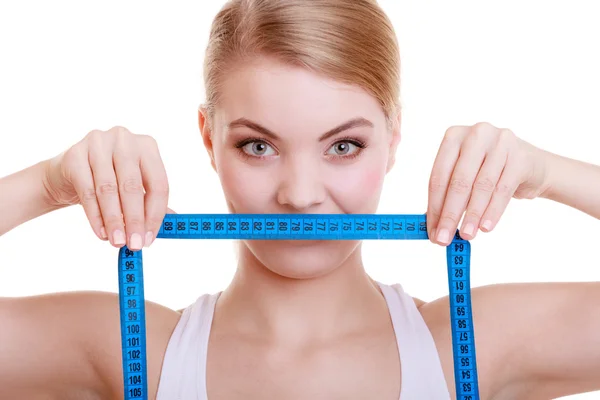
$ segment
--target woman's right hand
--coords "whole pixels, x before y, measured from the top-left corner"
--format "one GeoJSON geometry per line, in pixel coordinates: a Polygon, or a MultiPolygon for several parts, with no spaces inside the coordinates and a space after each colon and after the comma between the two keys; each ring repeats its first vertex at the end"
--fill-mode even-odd
{"type": "Polygon", "coordinates": [[[50,202],[59,206],[81,204],[96,235],[103,240],[109,240],[112,245],[119,248],[126,244],[131,250],[139,250],[144,246],[149,246],[156,237],[165,214],[173,211],[167,208],[169,190],[166,172],[155,140],[150,136],[133,134],[125,128],[117,126],[107,131],[94,130],[89,133],[79,142],[64,152],[49,160],[45,176],[45,184],[50,202]]]}

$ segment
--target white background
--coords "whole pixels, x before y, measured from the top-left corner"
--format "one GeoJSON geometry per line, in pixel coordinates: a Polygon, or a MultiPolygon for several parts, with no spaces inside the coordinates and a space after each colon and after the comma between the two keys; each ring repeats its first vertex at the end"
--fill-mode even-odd
{"type": "MultiPolygon", "coordinates": [[[[211,169],[197,129],[197,106],[204,101],[202,63],[211,21],[224,1],[195,1],[152,4],[145,1],[106,1],[0,2],[0,176],[4,176],[55,155],[77,142],[90,130],[122,125],[137,133],[151,134],[158,141],[171,186],[170,207],[181,213],[227,213],[217,176],[211,169]]],[[[508,1],[483,4],[477,1],[386,1],[379,1],[396,27],[401,47],[402,73],[403,136],[395,169],[389,174],[378,213],[422,213],[426,211],[428,178],[439,143],[448,126],[483,121],[512,129],[518,136],[549,151],[600,165],[600,130],[597,117],[600,106],[600,65],[599,50],[600,26],[594,2],[572,1],[567,3],[508,1]]],[[[472,286],[509,282],[552,281],[599,281],[598,221],[574,209],[546,200],[513,200],[493,233],[481,233],[472,243],[472,286]]],[[[53,212],[12,230],[0,239],[0,295],[21,296],[72,290],[100,290],[117,292],[117,250],[95,237],[80,206],[53,212]]],[[[232,242],[172,241],[159,240],[144,252],[146,298],[176,309],[187,306],[203,293],[223,290],[233,275],[235,263],[232,242]]],[[[386,283],[400,282],[414,296],[429,300],[448,294],[445,249],[425,241],[411,242],[365,242],[365,263],[371,276],[386,283]]],[[[598,398],[600,392],[569,397],[578,400],[598,398]]]]}

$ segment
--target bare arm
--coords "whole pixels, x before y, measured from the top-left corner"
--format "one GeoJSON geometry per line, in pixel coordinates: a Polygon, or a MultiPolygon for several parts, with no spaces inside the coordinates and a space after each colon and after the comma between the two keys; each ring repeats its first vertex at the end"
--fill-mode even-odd
{"type": "MultiPolygon", "coordinates": [[[[87,301],[75,301],[76,296],[69,294],[53,294],[18,298],[0,298],[0,398],[38,398],[43,395],[52,398],[67,398],[71,393],[82,397],[93,394],[104,397],[102,381],[90,362],[86,328],[92,323],[91,314],[82,311],[87,301]]],[[[46,184],[46,169],[48,161],[44,161],[0,179],[0,236],[23,223],[63,206],[50,205],[46,184]]]]}
{"type": "Polygon", "coordinates": [[[94,366],[90,333],[93,326],[100,330],[105,329],[90,308],[96,300],[94,296],[71,293],[63,293],[14,298],[0,298],[0,387],[0,399],[24,399],[29,398],[68,399],[75,395],[85,399],[93,395],[108,399],[108,388],[102,376],[94,366]]]}
{"type": "MultiPolygon", "coordinates": [[[[546,400],[600,389],[600,307],[600,283],[594,282],[566,283],[528,283],[498,284],[472,288],[473,320],[481,398],[500,400],[546,400]]],[[[448,312],[449,300],[447,295],[423,306],[420,310],[434,338],[442,361],[447,367],[444,371],[450,390],[454,391],[454,375],[450,316],[448,312]]]]}
{"type": "MultiPolygon", "coordinates": [[[[494,324],[506,339],[498,338],[506,352],[501,374],[505,379],[504,398],[553,398],[600,389],[600,307],[600,282],[543,283],[500,285],[485,288],[481,294],[480,301],[487,314],[497,316],[494,324]]],[[[539,196],[570,206],[594,217],[600,219],[600,166],[590,164],[547,152],[552,160],[548,164],[549,187],[539,196]]]]}
{"type": "Polygon", "coordinates": [[[600,282],[584,283],[532,283],[497,285],[481,288],[477,301],[485,312],[475,316],[485,328],[484,335],[504,352],[495,368],[495,373],[503,384],[497,399],[548,399],[596,390],[600,390],[600,310],[600,282]]]}
{"type": "MultiPolygon", "coordinates": [[[[0,236],[23,223],[54,210],[70,205],[81,204],[96,235],[118,248],[124,244],[140,250],[146,236],[148,245],[155,236],[166,212],[168,187],[166,176],[155,141],[148,136],[132,134],[123,127],[115,127],[108,131],[93,131],[68,150],[54,157],[0,179],[0,236]],[[116,157],[121,168],[116,168],[113,161],[116,157]]],[[[118,297],[116,293],[94,292],[68,292],[16,298],[0,298],[0,399],[52,399],[123,398],[123,385],[118,297]]],[[[179,315],[165,307],[146,301],[146,313],[149,399],[155,395],[162,361],[166,346],[179,315]]]]}
{"type": "Polygon", "coordinates": [[[549,175],[551,178],[548,189],[539,196],[551,200],[570,206],[598,219],[600,219],[600,166],[588,163],[547,152],[552,161],[548,163],[549,175]]]}
{"type": "MultiPolygon", "coordinates": [[[[0,298],[0,389],[0,399],[118,399],[123,397],[123,383],[118,295],[114,293],[92,291],[59,293],[15,298],[0,298]]],[[[168,308],[146,300],[148,399],[156,397],[163,359],[171,335],[181,315],[168,308]]]]}
{"type": "MultiPolygon", "coordinates": [[[[546,399],[600,389],[600,287],[600,282],[584,283],[550,283],[497,285],[472,289],[473,317],[480,383],[483,398],[506,399],[546,399]]],[[[458,221],[454,217],[462,215],[464,208],[461,204],[473,204],[464,219],[478,227],[482,216],[485,212],[492,223],[484,231],[490,231],[509,200],[508,196],[531,199],[541,197],[561,203],[600,219],[600,166],[572,159],[539,149],[515,137],[510,131],[497,129],[487,124],[480,124],[477,129],[456,128],[441,148],[432,173],[432,210],[435,218],[443,208],[445,216],[439,219],[453,232],[458,221]],[[496,161],[496,167],[502,166],[507,173],[497,180],[489,178],[489,171],[481,173],[478,163],[464,162],[452,172],[447,166],[459,165],[455,156],[463,148],[467,154],[474,149],[496,161]],[[472,186],[473,181],[464,177],[482,174],[474,191],[464,189],[472,186]],[[503,157],[496,157],[498,150],[504,149],[503,157]],[[485,145],[493,140],[492,152],[485,145]],[[489,202],[486,193],[494,193],[489,202]],[[495,194],[502,200],[494,202],[495,194]]],[[[444,357],[451,356],[450,327],[448,312],[448,297],[422,306],[421,310],[444,357]]],[[[445,371],[447,379],[452,386],[451,371],[445,371]]],[[[451,360],[446,359],[445,365],[451,365],[451,360]]],[[[466,237],[470,239],[475,236],[467,233],[466,237]]]]}
{"type": "MultiPolygon", "coordinates": [[[[505,285],[489,288],[484,297],[485,307],[491,315],[497,315],[501,331],[514,340],[506,344],[509,362],[506,366],[509,384],[506,389],[518,398],[552,398],[589,391],[600,390],[600,310],[600,282],[566,283],[549,283],[505,285]]],[[[549,153],[553,160],[548,166],[551,178],[549,189],[540,196],[575,208],[600,220],[600,166],[590,164],[549,153]]]]}
{"type": "Polygon", "coordinates": [[[21,224],[42,215],[52,211],[67,206],[61,205],[51,204],[48,197],[48,192],[46,184],[46,170],[49,160],[46,160],[2,178],[0,178],[0,236],[21,224]]]}

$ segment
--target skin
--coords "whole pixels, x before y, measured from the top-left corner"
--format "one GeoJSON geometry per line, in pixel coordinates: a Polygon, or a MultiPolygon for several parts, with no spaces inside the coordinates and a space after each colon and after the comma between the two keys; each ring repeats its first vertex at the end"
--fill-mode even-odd
{"type": "MultiPolygon", "coordinates": [[[[385,299],[362,266],[360,241],[241,241],[238,269],[232,281],[219,298],[210,335],[207,372],[209,399],[318,398],[365,398],[398,399],[402,383],[398,351],[385,299]]],[[[394,155],[400,142],[400,117],[393,130],[386,130],[384,113],[369,92],[264,58],[239,68],[224,81],[223,98],[215,113],[211,132],[203,109],[198,110],[199,127],[214,170],[219,175],[230,212],[239,213],[375,213],[386,175],[394,165],[394,155]],[[369,120],[373,126],[357,126],[320,141],[323,133],[357,116],[369,120]],[[257,131],[256,126],[228,125],[243,117],[270,130],[276,138],[257,131]],[[356,146],[357,140],[366,143],[364,150],[356,146]]],[[[600,283],[535,283],[484,286],[471,290],[481,399],[547,399],[600,388],[600,344],[596,333],[600,328],[600,283]]],[[[126,242],[131,249],[150,245],[168,208],[168,182],[155,140],[117,126],[107,132],[93,131],[64,153],[0,180],[0,234],[44,213],[73,204],[82,204],[94,233],[118,248],[126,242]]],[[[455,232],[464,214],[461,235],[467,239],[494,228],[511,198],[548,198],[600,219],[600,187],[586,183],[600,180],[600,167],[549,153],[517,138],[511,131],[484,123],[448,128],[432,167],[428,208],[428,231],[432,242],[444,246],[450,241],[438,240],[434,233],[455,232]],[[474,228],[471,235],[464,228],[471,222],[474,228]]],[[[80,292],[0,299],[0,398],[122,398],[118,297],[112,293],[80,292]]],[[[146,302],[149,396],[155,399],[164,352],[181,313],[150,302],[146,302]]],[[[430,303],[414,299],[434,338],[452,400],[455,394],[447,295],[430,303]]]]}

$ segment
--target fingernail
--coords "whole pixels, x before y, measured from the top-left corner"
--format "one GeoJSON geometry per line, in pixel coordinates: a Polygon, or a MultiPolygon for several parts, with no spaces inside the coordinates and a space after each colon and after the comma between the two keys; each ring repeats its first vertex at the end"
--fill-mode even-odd
{"type": "Polygon", "coordinates": [[[114,244],[118,245],[122,245],[125,244],[125,236],[123,232],[119,230],[115,230],[113,234],[113,240],[114,244]]]}
{"type": "Polygon", "coordinates": [[[133,250],[140,250],[142,247],[142,238],[140,234],[136,233],[135,233],[131,235],[130,242],[130,248],[133,250]]]}
{"type": "Polygon", "coordinates": [[[442,243],[446,243],[448,241],[449,237],[449,233],[447,229],[441,229],[437,235],[437,241],[442,243]]]}
{"type": "Polygon", "coordinates": [[[485,220],[482,225],[482,228],[486,230],[487,231],[491,230],[492,224],[493,223],[489,220],[485,220]]]}
{"type": "Polygon", "coordinates": [[[145,243],[144,247],[149,247],[152,243],[153,239],[153,235],[151,231],[148,231],[145,236],[145,243]]]}
{"type": "Polygon", "coordinates": [[[462,231],[464,234],[472,236],[474,231],[474,226],[472,223],[468,223],[464,228],[462,231]]]}
{"type": "Polygon", "coordinates": [[[104,226],[102,226],[100,230],[100,232],[102,239],[108,239],[108,236],[106,230],[104,226]]]}

